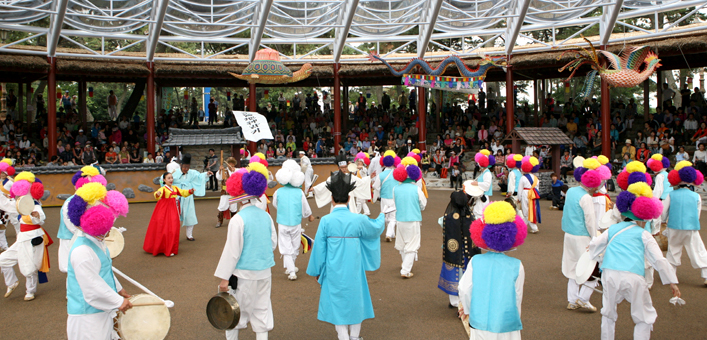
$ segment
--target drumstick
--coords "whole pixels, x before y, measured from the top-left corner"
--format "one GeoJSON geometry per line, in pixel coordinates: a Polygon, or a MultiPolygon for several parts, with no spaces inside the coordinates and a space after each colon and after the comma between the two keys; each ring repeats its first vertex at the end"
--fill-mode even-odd
{"type": "Polygon", "coordinates": [[[116,268],[112,266],[112,270],[117,274],[122,277],[126,280],[142,290],[146,293],[155,297],[156,297],[164,302],[163,303],[169,308],[173,308],[174,304],[171,300],[165,300],[161,298],[138,282],[129,277],[116,268]]]}
{"type": "Polygon", "coordinates": [[[136,303],[132,304],[133,307],[150,306],[162,306],[167,304],[164,302],[145,302],[143,303],[136,303]]]}

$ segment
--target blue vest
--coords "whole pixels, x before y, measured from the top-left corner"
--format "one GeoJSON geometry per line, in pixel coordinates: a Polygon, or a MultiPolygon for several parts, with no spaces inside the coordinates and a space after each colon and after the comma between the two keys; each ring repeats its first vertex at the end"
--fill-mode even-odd
{"type": "MultiPolygon", "coordinates": [[[[484,182],[483,178],[485,173],[490,171],[488,168],[481,172],[481,174],[477,177],[476,181],[480,183],[484,182]]],[[[492,196],[493,194],[493,185],[491,182],[491,185],[488,190],[484,193],[487,196],[492,196]]],[[[517,183],[519,183],[519,179],[516,179],[517,183]]]]}
{"type": "Polygon", "coordinates": [[[589,193],[583,187],[579,186],[571,188],[567,191],[561,224],[562,222],[562,230],[566,233],[578,236],[587,236],[592,237],[587,230],[585,223],[584,210],[579,206],[580,199],[589,193]]]}
{"type": "Polygon", "coordinates": [[[287,226],[296,226],[301,224],[302,218],[302,190],[287,184],[276,191],[278,201],[277,212],[277,223],[287,226]]]}
{"type": "Polygon", "coordinates": [[[82,245],[87,245],[94,251],[101,262],[101,267],[99,271],[99,276],[116,292],[115,278],[112,271],[112,260],[108,249],[104,252],[94,243],[85,236],[81,236],[76,238],[71,249],[68,259],[67,296],[67,310],[69,315],[93,314],[105,312],[91,306],[85,301],[83,293],[77,281],[71,261],[74,249],[82,245]]]}
{"type": "MultiPolygon", "coordinates": [[[[60,223],[57,235],[57,238],[67,240],[69,240],[73,238],[73,234],[65,225],[63,212],[65,207],[68,207],[69,203],[74,196],[75,195],[72,195],[64,202],[60,211],[60,223]]],[[[67,211],[68,213],[68,208],[67,211]]]]}
{"type": "Polygon", "coordinates": [[[667,198],[668,194],[674,190],[671,184],[668,179],[668,173],[664,170],[658,173],[663,175],[663,191],[660,197],[659,196],[660,200],[663,200],[667,198]]]}
{"type": "Polygon", "coordinates": [[[274,255],[272,249],[270,217],[268,213],[256,207],[251,205],[240,210],[237,215],[241,217],[244,223],[243,240],[243,247],[241,256],[236,266],[236,269],[255,271],[264,270],[275,266],[274,255]]]}
{"type": "Polygon", "coordinates": [[[399,183],[394,178],[392,172],[394,171],[390,169],[386,169],[381,173],[379,174],[381,183],[381,187],[380,198],[391,199],[393,198],[393,190],[399,183]]]}
{"type": "Polygon", "coordinates": [[[494,333],[503,333],[522,330],[522,324],[517,304],[515,287],[519,272],[521,261],[500,253],[490,252],[472,257],[472,286],[469,322],[473,328],[494,333]]]}
{"type": "Polygon", "coordinates": [[[515,192],[518,192],[518,190],[521,178],[522,178],[522,172],[517,169],[513,169],[512,171],[515,175],[515,192]]]}
{"type": "Polygon", "coordinates": [[[411,179],[407,179],[400,185],[394,188],[394,192],[396,211],[396,221],[403,222],[414,222],[422,220],[418,194],[418,188],[411,179]]]}
{"type": "Polygon", "coordinates": [[[608,230],[608,236],[611,241],[605,252],[604,259],[601,268],[619,271],[631,272],[644,277],[645,257],[645,247],[642,238],[643,228],[637,227],[634,222],[622,222],[612,225],[608,230]],[[621,233],[612,240],[612,237],[625,228],[631,228],[621,233]]]}
{"type": "Polygon", "coordinates": [[[670,201],[668,222],[667,227],[672,229],[683,230],[700,230],[700,225],[699,218],[697,214],[697,210],[699,206],[699,194],[693,192],[687,188],[680,188],[669,193],[670,201]]]}

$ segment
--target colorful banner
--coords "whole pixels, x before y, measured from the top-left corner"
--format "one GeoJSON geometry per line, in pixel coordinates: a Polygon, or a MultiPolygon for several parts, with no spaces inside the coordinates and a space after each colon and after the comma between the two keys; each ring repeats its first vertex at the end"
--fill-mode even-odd
{"type": "Polygon", "coordinates": [[[483,84],[485,77],[457,77],[435,76],[415,74],[404,74],[402,77],[401,83],[406,86],[413,86],[441,90],[466,93],[477,94],[483,84]]]}

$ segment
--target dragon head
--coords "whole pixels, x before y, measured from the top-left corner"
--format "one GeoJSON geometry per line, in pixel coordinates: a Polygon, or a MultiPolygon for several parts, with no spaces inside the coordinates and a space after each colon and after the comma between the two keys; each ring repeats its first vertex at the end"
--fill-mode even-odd
{"type": "Polygon", "coordinates": [[[372,62],[375,62],[379,60],[380,58],[377,52],[375,51],[371,51],[373,52],[369,52],[368,56],[368,60],[372,62]]]}
{"type": "Polygon", "coordinates": [[[484,56],[480,62],[480,65],[484,65],[489,64],[499,67],[503,67],[507,66],[507,61],[506,56],[484,56]]]}
{"type": "Polygon", "coordinates": [[[652,68],[656,68],[663,65],[659,64],[660,60],[659,58],[658,60],[658,55],[651,51],[647,55],[647,56],[644,60],[650,70],[652,68]]]}
{"type": "Polygon", "coordinates": [[[300,71],[302,71],[309,76],[312,72],[312,65],[309,63],[307,63],[303,65],[300,71]]]}

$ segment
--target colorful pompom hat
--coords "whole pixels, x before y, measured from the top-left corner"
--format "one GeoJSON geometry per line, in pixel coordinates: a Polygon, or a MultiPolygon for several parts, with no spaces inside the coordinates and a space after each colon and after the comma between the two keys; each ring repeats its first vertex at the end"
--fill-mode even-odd
{"type": "MultiPolygon", "coordinates": [[[[574,168],[574,177],[576,181],[581,183],[584,186],[588,188],[596,188],[601,186],[605,180],[611,178],[611,171],[608,166],[603,165],[598,158],[589,158],[585,159],[581,167],[574,168]]],[[[606,163],[608,165],[608,158],[606,163]]],[[[599,156],[605,158],[605,156],[599,156]]]]}
{"type": "Polygon", "coordinates": [[[653,197],[652,190],[648,181],[651,177],[645,171],[645,166],[640,161],[633,161],[627,165],[625,173],[629,174],[623,177],[627,180],[621,182],[622,185],[627,185],[625,191],[623,191],[616,197],[616,207],[623,215],[635,220],[644,221],[654,219],[660,216],[664,207],[658,198],[653,197]]]}
{"type": "Polygon", "coordinates": [[[470,233],[473,242],[480,248],[497,252],[505,252],[513,249],[523,244],[527,236],[527,227],[522,218],[516,214],[515,208],[507,202],[503,201],[498,201],[490,204],[486,207],[482,218],[476,220],[471,224],[470,233]]]}
{"type": "Polygon", "coordinates": [[[626,191],[630,185],[639,182],[645,182],[649,187],[652,183],[652,179],[650,175],[646,171],[646,167],[642,162],[638,161],[631,161],[625,168],[617,177],[617,184],[622,190],[626,191]]]}
{"type": "Polygon", "coordinates": [[[657,173],[664,169],[666,169],[670,167],[670,162],[668,158],[660,154],[655,154],[651,156],[651,157],[646,163],[647,166],[653,171],[657,173]]]}
{"type": "Polygon", "coordinates": [[[401,160],[401,162],[396,168],[393,172],[393,177],[397,182],[402,182],[408,179],[417,182],[422,177],[422,173],[415,158],[411,157],[406,157],[401,160]]]}
{"type": "Polygon", "coordinates": [[[524,156],[526,157],[522,157],[521,164],[520,169],[521,167],[521,171],[528,173],[535,173],[539,171],[540,162],[539,161],[536,157],[532,156],[524,156]]]}
{"type": "Polygon", "coordinates": [[[506,166],[510,169],[517,168],[521,168],[523,156],[519,154],[509,154],[506,158],[506,166]]]}
{"type": "Polygon", "coordinates": [[[8,175],[8,176],[12,176],[15,175],[15,168],[11,165],[13,165],[13,160],[8,158],[5,158],[0,161],[0,172],[2,172],[8,175]]]}
{"type": "Polygon", "coordinates": [[[387,168],[392,167],[396,167],[400,164],[401,160],[396,154],[393,150],[387,150],[383,155],[380,160],[380,165],[387,168]]]}
{"type": "Polygon", "coordinates": [[[87,234],[96,237],[106,235],[113,226],[115,221],[118,216],[126,216],[129,210],[128,202],[124,195],[119,191],[113,190],[108,191],[101,183],[95,182],[90,182],[83,185],[77,190],[74,196],[69,203],[67,210],[68,217],[75,226],[80,228],[87,234]]]}
{"type": "Polygon", "coordinates": [[[671,185],[675,186],[683,184],[692,184],[698,186],[704,182],[704,178],[702,173],[694,168],[692,163],[688,161],[681,161],[676,164],[675,169],[668,173],[668,179],[671,185]]]}
{"type": "Polygon", "coordinates": [[[84,166],[77,172],[76,172],[72,178],[72,183],[75,187],[76,191],[77,190],[87,183],[96,182],[101,184],[106,187],[107,181],[105,177],[101,175],[99,169],[93,166],[84,166]]]}
{"type": "Polygon", "coordinates": [[[241,168],[228,178],[226,185],[226,191],[233,197],[228,201],[232,203],[260,197],[264,194],[268,184],[268,170],[261,162],[255,161],[251,161],[247,168],[241,168]]]}
{"type": "Polygon", "coordinates": [[[496,162],[494,157],[489,150],[485,149],[481,150],[475,154],[474,159],[477,164],[482,168],[486,168],[494,166],[496,162]]]}
{"type": "Polygon", "coordinates": [[[33,173],[24,171],[20,173],[15,177],[14,182],[9,190],[11,198],[19,197],[29,195],[31,195],[34,200],[39,200],[44,194],[44,187],[42,183],[33,173]]]}
{"type": "Polygon", "coordinates": [[[359,152],[355,157],[354,162],[357,162],[358,160],[362,160],[366,166],[370,165],[370,158],[368,154],[363,152],[359,152]]]}
{"type": "Polygon", "coordinates": [[[295,160],[289,159],[284,162],[280,170],[278,170],[275,176],[278,183],[282,185],[290,185],[297,188],[301,186],[304,182],[305,177],[301,170],[300,166],[295,160]]]}

